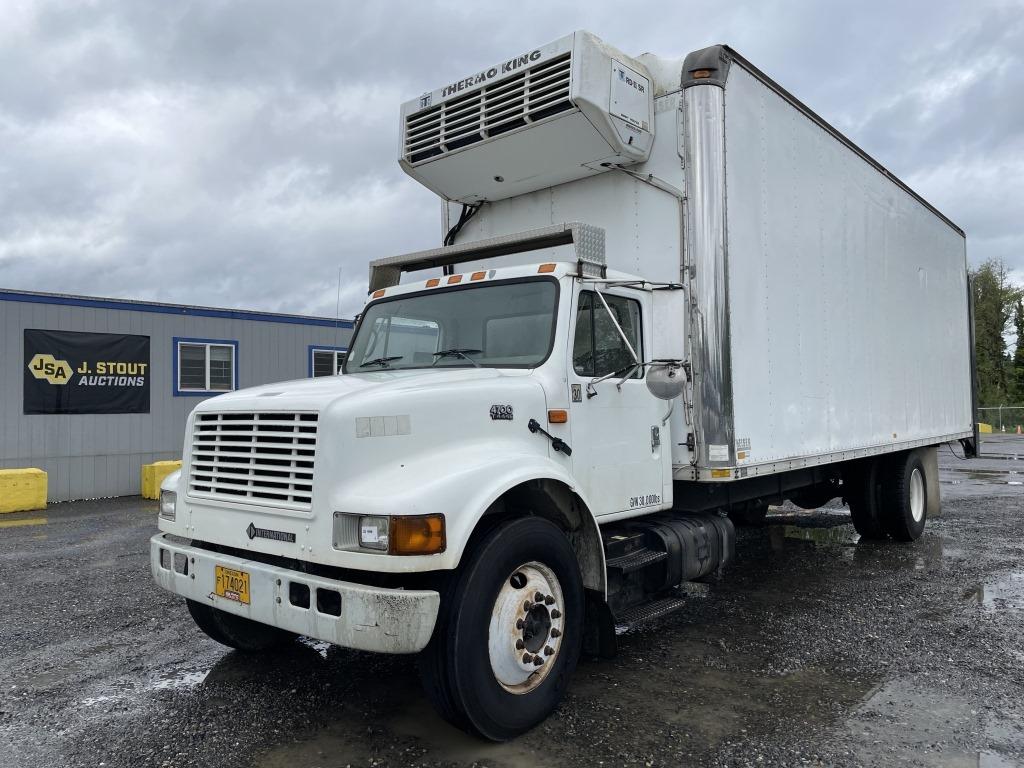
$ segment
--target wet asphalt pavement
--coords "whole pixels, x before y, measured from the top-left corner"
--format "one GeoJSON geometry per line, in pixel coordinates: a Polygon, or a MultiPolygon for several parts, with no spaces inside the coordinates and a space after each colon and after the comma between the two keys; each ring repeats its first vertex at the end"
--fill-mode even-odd
{"type": "Polygon", "coordinates": [[[941,449],[943,513],[913,545],[859,543],[844,509],[773,511],[767,527],[740,532],[736,564],[721,582],[692,592],[690,609],[625,636],[617,659],[582,662],[565,703],[545,724],[508,745],[485,744],[453,730],[433,713],[420,690],[412,658],[374,656],[307,641],[284,656],[256,659],[237,654],[209,640],[192,624],[182,603],[150,582],[147,540],[155,530],[156,504],[136,498],[54,505],[44,512],[0,516],[0,767],[107,766],[489,766],[847,765],[1024,766],[1024,438],[997,436],[986,441],[984,459],[964,463],[941,449]]]}

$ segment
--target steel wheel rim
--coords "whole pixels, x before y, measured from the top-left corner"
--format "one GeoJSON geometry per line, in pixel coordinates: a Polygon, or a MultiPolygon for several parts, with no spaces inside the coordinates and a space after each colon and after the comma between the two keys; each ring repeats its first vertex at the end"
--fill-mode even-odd
{"type": "Polygon", "coordinates": [[[558,578],[548,566],[538,562],[529,562],[513,570],[504,581],[495,599],[488,630],[488,651],[492,671],[497,682],[508,692],[519,695],[528,693],[536,689],[548,675],[559,655],[563,638],[565,601],[558,578]]]}
{"type": "Polygon", "coordinates": [[[911,473],[910,482],[910,506],[912,517],[915,522],[919,522],[923,519],[925,511],[925,493],[923,476],[919,469],[915,468],[911,473]]]}

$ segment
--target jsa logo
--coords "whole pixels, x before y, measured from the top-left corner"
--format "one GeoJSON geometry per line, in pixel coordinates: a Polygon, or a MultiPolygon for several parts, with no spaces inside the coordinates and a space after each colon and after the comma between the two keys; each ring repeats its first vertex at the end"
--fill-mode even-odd
{"type": "Polygon", "coordinates": [[[34,377],[41,380],[45,380],[51,384],[58,385],[66,384],[70,379],[72,372],[70,365],[65,360],[58,360],[49,354],[37,354],[29,361],[28,368],[34,377]]]}

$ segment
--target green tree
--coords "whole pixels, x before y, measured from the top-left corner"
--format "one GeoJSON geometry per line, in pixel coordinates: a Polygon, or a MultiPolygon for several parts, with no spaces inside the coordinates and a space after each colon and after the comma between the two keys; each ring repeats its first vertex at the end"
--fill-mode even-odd
{"type": "MultiPolygon", "coordinates": [[[[1009,330],[1011,319],[1015,319],[1015,310],[1024,295],[1024,291],[1010,281],[1006,268],[1001,260],[988,260],[971,273],[975,318],[975,349],[979,405],[984,406],[1004,404],[1009,402],[1016,389],[1009,371],[1016,371],[1007,352],[1006,334],[1009,330]]],[[[1020,335],[1018,335],[1018,350],[1020,350],[1020,335]]]]}
{"type": "Polygon", "coordinates": [[[1016,331],[1016,344],[1013,359],[1012,382],[1013,398],[1015,403],[1024,403],[1024,302],[1019,297],[1014,310],[1014,323],[1016,331]]]}

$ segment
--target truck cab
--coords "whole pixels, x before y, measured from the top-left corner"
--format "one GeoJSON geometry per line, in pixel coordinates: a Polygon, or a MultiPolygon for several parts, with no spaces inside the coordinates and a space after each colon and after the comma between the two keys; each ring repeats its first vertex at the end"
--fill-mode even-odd
{"type": "Polygon", "coordinates": [[[914,541],[939,505],[935,446],[954,439],[972,447],[969,319],[962,231],[732,50],[718,45],[678,60],[627,56],[585,32],[576,32],[423,94],[402,106],[400,165],[441,198],[445,237],[440,247],[371,261],[368,294],[341,375],[238,390],[198,404],[187,422],[181,470],[163,483],[151,570],[160,586],[183,597],[196,624],[213,639],[245,653],[267,653],[303,635],[354,649],[417,654],[424,687],[443,718],[486,739],[507,740],[543,721],[563,697],[580,654],[611,655],[622,629],[686,608],[685,583],[716,577],[734,559],[734,523],[762,523],[769,504],[789,500],[809,509],[842,496],[862,537],[914,541]],[[849,353],[807,377],[799,367],[839,346],[872,353],[873,367],[849,353]],[[847,307],[841,328],[810,311],[825,300],[847,307]],[[941,338],[911,336],[931,324],[947,329],[941,338]],[[773,154],[806,145],[817,149],[778,161],[773,154]],[[877,289],[868,282],[884,269],[887,283],[877,289]]]}

